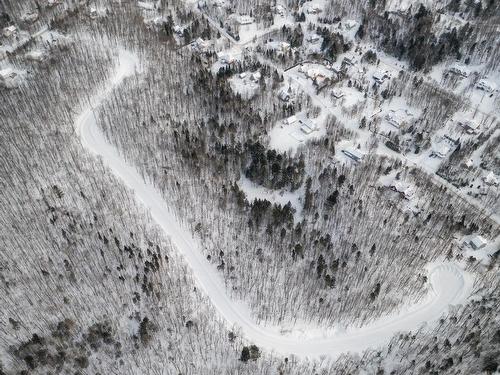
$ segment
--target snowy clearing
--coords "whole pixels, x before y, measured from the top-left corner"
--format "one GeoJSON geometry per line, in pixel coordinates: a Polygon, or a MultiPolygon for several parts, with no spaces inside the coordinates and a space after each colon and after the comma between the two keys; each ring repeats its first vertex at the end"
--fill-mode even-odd
{"type": "Polygon", "coordinates": [[[269,189],[254,183],[247,178],[242,173],[239,181],[237,182],[239,187],[245,194],[248,201],[251,202],[257,199],[267,200],[273,204],[278,204],[284,206],[289,203],[290,203],[295,210],[294,219],[297,224],[302,218],[302,206],[301,197],[303,194],[303,187],[293,192],[285,191],[287,190],[279,191],[269,189]]]}
{"type": "Polygon", "coordinates": [[[135,192],[136,197],[149,209],[153,218],[170,238],[192,268],[194,276],[219,312],[227,321],[229,326],[240,329],[248,340],[267,350],[285,354],[294,354],[300,357],[318,357],[322,355],[335,356],[344,352],[360,352],[365,349],[377,347],[386,343],[396,332],[414,330],[441,317],[451,304],[463,303],[469,295],[472,287],[472,277],[451,263],[437,263],[429,266],[428,275],[431,285],[431,293],[418,305],[404,308],[404,311],[388,316],[360,329],[352,329],[342,332],[317,328],[307,329],[299,334],[296,329],[286,335],[280,334],[281,326],[258,326],[243,303],[231,300],[227,294],[222,278],[218,275],[216,269],[208,263],[192,235],[182,227],[157,190],[151,185],[145,182],[138,172],[121,158],[116,148],[108,143],[96,123],[93,109],[99,105],[108,93],[126,77],[133,74],[138,63],[134,55],[125,51],[120,51],[120,63],[115,75],[109,82],[108,87],[91,100],[91,105],[83,111],[75,121],[75,125],[83,146],[96,155],[131,189],[135,192]]]}

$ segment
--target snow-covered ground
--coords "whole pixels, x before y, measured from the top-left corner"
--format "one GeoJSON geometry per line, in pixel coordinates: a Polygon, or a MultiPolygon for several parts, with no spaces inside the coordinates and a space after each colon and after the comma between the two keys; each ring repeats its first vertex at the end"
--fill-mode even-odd
{"type": "Polygon", "coordinates": [[[485,64],[466,65],[458,62],[444,62],[434,66],[429,74],[425,76],[426,79],[431,80],[440,85],[444,88],[451,91],[455,94],[468,102],[470,109],[475,113],[476,121],[480,121],[483,116],[490,115],[498,115],[500,112],[499,101],[500,103],[500,75],[498,71],[492,71],[488,76],[481,73],[485,71],[485,64]],[[458,69],[464,73],[464,77],[450,72],[450,69],[458,69]],[[478,87],[481,81],[489,87],[488,91],[478,87]]]}
{"type": "Polygon", "coordinates": [[[137,171],[120,157],[118,150],[108,143],[96,123],[93,108],[97,107],[111,90],[125,78],[133,74],[139,62],[133,54],[121,50],[118,69],[105,90],[95,96],[91,101],[92,105],[85,109],[75,121],[75,125],[84,147],[101,158],[104,163],[135,193],[136,198],[149,209],[153,218],[169,237],[191,267],[196,279],[213,304],[231,327],[241,331],[248,340],[267,350],[285,354],[294,354],[301,357],[318,357],[322,355],[335,356],[344,352],[359,352],[365,349],[378,347],[386,343],[397,332],[417,329],[421,326],[439,319],[451,304],[463,303],[471,293],[472,277],[452,263],[438,263],[429,265],[428,273],[431,286],[431,291],[427,297],[417,305],[404,308],[400,311],[359,329],[351,329],[346,331],[326,330],[319,327],[294,327],[284,335],[282,326],[261,326],[256,323],[247,307],[242,303],[230,299],[226,292],[222,279],[204,257],[197,242],[188,231],[183,228],[158,191],[151,185],[145,182],[137,171]]]}
{"type": "Polygon", "coordinates": [[[246,72],[237,74],[229,79],[230,86],[234,93],[240,95],[242,99],[247,100],[251,99],[258,93],[259,87],[260,72],[246,72]]]}
{"type": "Polygon", "coordinates": [[[247,178],[242,174],[239,181],[237,182],[239,187],[245,194],[248,201],[252,202],[257,199],[266,200],[274,204],[279,204],[283,206],[290,203],[295,210],[294,219],[297,224],[301,220],[302,206],[301,198],[303,194],[303,187],[293,192],[285,191],[278,191],[261,186],[254,183],[247,178]]]}
{"type": "MultiPolygon", "coordinates": [[[[318,92],[312,81],[297,66],[284,72],[284,78],[290,84],[294,84],[309,96],[313,104],[321,109],[320,118],[324,118],[330,114],[341,120],[344,126],[356,134],[356,139],[347,141],[343,140],[336,145],[336,149],[353,148],[361,148],[360,152],[365,152],[371,137],[371,132],[368,128],[360,129],[358,119],[350,114],[352,107],[361,106],[364,113],[371,113],[370,118],[382,117],[383,122],[380,133],[391,130],[389,125],[385,123],[385,116],[389,110],[403,110],[411,112],[413,118],[417,118],[421,113],[421,109],[409,106],[402,98],[394,98],[381,106],[374,107],[374,102],[370,97],[364,98],[363,94],[355,89],[344,86],[340,87],[336,86],[335,90],[344,93],[343,97],[334,101],[324,91],[318,92]]],[[[431,148],[418,154],[409,153],[405,155],[389,149],[383,142],[379,142],[375,152],[381,155],[387,155],[401,160],[407,164],[424,170],[439,186],[444,186],[449,190],[482,211],[486,210],[488,216],[496,222],[500,224],[500,215],[492,210],[484,207],[479,201],[467,194],[439,176],[435,173],[441,164],[453,151],[455,147],[445,136],[448,128],[442,128],[433,135],[431,148]],[[447,151],[446,154],[439,157],[434,155],[436,151],[447,151]]],[[[271,147],[284,151],[288,149],[294,150],[304,141],[299,139],[294,142],[291,136],[287,138],[285,132],[279,132],[276,125],[271,132],[271,147]]],[[[380,53],[381,62],[386,66],[390,76],[395,76],[401,63],[380,53]]],[[[349,160],[337,151],[336,158],[343,162],[349,160]]],[[[376,69],[371,67],[365,75],[371,78],[376,69]]],[[[321,137],[321,126],[319,132],[315,133],[315,137],[321,137]]]]}
{"type": "Polygon", "coordinates": [[[9,65],[0,65],[0,75],[1,79],[0,82],[0,86],[4,86],[8,88],[12,88],[17,87],[23,83],[26,78],[27,74],[26,70],[21,70],[9,65]]]}
{"type": "Polygon", "coordinates": [[[317,139],[325,136],[326,132],[324,125],[327,116],[321,116],[315,119],[309,119],[312,124],[316,126],[316,130],[307,133],[302,130],[301,131],[302,123],[300,119],[308,118],[305,114],[297,114],[296,116],[297,120],[292,123],[287,123],[287,119],[279,120],[274,126],[269,133],[269,147],[278,151],[285,152],[289,152],[293,155],[301,144],[313,139],[317,139]]]}
{"type": "Polygon", "coordinates": [[[462,238],[462,245],[464,249],[464,258],[473,257],[481,262],[486,265],[490,262],[490,257],[496,252],[500,250],[500,235],[495,239],[491,242],[487,244],[483,248],[475,250],[469,245],[465,245],[466,241],[475,236],[476,235],[470,235],[462,238]]]}

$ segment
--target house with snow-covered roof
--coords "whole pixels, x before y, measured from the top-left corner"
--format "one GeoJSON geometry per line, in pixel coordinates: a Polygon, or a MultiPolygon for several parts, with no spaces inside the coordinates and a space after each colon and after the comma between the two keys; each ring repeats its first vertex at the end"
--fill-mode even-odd
{"type": "Polygon", "coordinates": [[[391,189],[399,193],[400,193],[400,195],[406,199],[411,199],[415,194],[415,187],[410,184],[406,182],[398,180],[395,180],[391,185],[391,189]]]}
{"type": "Polygon", "coordinates": [[[314,44],[319,42],[320,38],[320,36],[318,34],[314,33],[312,34],[307,37],[307,41],[314,44]]]}
{"type": "Polygon", "coordinates": [[[178,35],[182,35],[184,30],[180,25],[174,25],[173,28],[174,33],[178,35]]]}
{"type": "Polygon", "coordinates": [[[317,14],[321,12],[322,12],[322,10],[320,6],[316,4],[310,4],[308,8],[307,9],[307,13],[310,14],[317,14]]]}
{"type": "Polygon", "coordinates": [[[57,5],[62,4],[63,0],[47,0],[47,4],[49,7],[53,7],[57,5]]]}
{"type": "Polygon", "coordinates": [[[410,121],[413,116],[414,115],[407,110],[405,109],[399,109],[397,110],[389,110],[386,115],[385,118],[387,122],[398,129],[402,126],[410,121]]]}
{"type": "Polygon", "coordinates": [[[235,62],[236,60],[233,55],[232,55],[229,53],[218,53],[218,57],[221,63],[224,64],[231,64],[235,62]]]}
{"type": "Polygon", "coordinates": [[[10,67],[0,70],[0,85],[4,86],[5,87],[12,87],[16,85],[21,77],[19,72],[10,67]]]}
{"type": "Polygon", "coordinates": [[[227,5],[226,1],[224,0],[214,0],[213,2],[213,6],[218,7],[226,7],[227,5]]]}
{"type": "Polygon", "coordinates": [[[89,10],[89,16],[91,19],[95,19],[99,16],[97,8],[93,6],[91,6],[89,10]]]}
{"type": "Polygon", "coordinates": [[[495,85],[487,80],[486,79],[482,79],[476,84],[476,88],[480,90],[482,90],[488,93],[490,93],[494,91],[495,89],[495,85]]]}
{"type": "Polygon", "coordinates": [[[212,46],[211,42],[210,41],[206,41],[203,39],[199,37],[192,43],[192,48],[201,52],[206,52],[210,50],[212,46]]]}
{"type": "Polygon", "coordinates": [[[13,25],[3,28],[3,36],[7,38],[8,38],[17,34],[17,27],[13,25]]]}
{"type": "Polygon", "coordinates": [[[436,157],[442,158],[446,157],[451,150],[451,147],[447,144],[443,142],[441,142],[433,147],[433,155],[438,156],[436,157]]]}
{"type": "Polygon", "coordinates": [[[488,243],[486,239],[479,235],[475,235],[471,237],[468,240],[464,241],[464,244],[470,246],[473,250],[477,250],[481,249],[487,245],[488,243]]]}
{"type": "Polygon", "coordinates": [[[343,149],[342,152],[343,153],[347,156],[353,160],[358,163],[362,161],[365,155],[358,150],[354,149],[343,149]]]}
{"type": "Polygon", "coordinates": [[[453,66],[450,68],[449,68],[448,72],[453,74],[461,78],[467,78],[469,75],[469,69],[464,66],[460,65],[456,64],[458,65],[453,66]]]}
{"type": "Polygon", "coordinates": [[[494,171],[490,171],[489,173],[484,176],[483,176],[482,180],[483,178],[484,183],[490,186],[497,186],[499,183],[497,176],[492,172],[494,171]]]}
{"type": "Polygon", "coordinates": [[[250,80],[256,82],[258,82],[261,78],[261,73],[258,71],[255,72],[250,74],[250,80]]]}
{"type": "Polygon", "coordinates": [[[354,20],[345,20],[347,21],[343,21],[343,26],[347,31],[351,30],[357,26],[358,24],[358,22],[354,20]]]}
{"type": "Polygon", "coordinates": [[[281,100],[285,102],[288,102],[293,97],[293,93],[290,87],[287,89],[288,88],[284,88],[279,92],[278,97],[281,100]]]}
{"type": "Polygon", "coordinates": [[[340,66],[336,65],[332,65],[328,68],[338,77],[342,72],[342,70],[340,66]]]}
{"type": "Polygon", "coordinates": [[[348,55],[344,57],[342,61],[342,64],[346,65],[351,66],[355,65],[357,62],[357,60],[355,56],[353,55],[348,55]]]}
{"type": "Polygon", "coordinates": [[[313,80],[314,85],[320,89],[326,86],[330,82],[330,78],[327,77],[323,75],[317,75],[313,80]]]}
{"type": "Polygon", "coordinates": [[[298,118],[294,115],[291,116],[284,120],[285,125],[291,125],[297,122],[298,120],[298,118]]]}
{"type": "Polygon", "coordinates": [[[254,18],[250,16],[246,15],[241,15],[237,18],[237,22],[241,25],[248,25],[254,23],[254,18]]]}
{"type": "Polygon", "coordinates": [[[138,1],[137,4],[138,7],[142,9],[152,11],[150,10],[155,10],[157,6],[156,5],[154,2],[148,1],[138,1]]]}
{"type": "Polygon", "coordinates": [[[22,15],[22,19],[23,21],[28,23],[32,23],[38,20],[39,16],[38,12],[34,10],[31,10],[22,15]]]}
{"type": "Polygon", "coordinates": [[[5,82],[10,79],[14,79],[17,75],[17,74],[11,67],[0,70],[0,82],[4,83],[5,82]]]}
{"type": "Polygon", "coordinates": [[[291,47],[290,43],[282,41],[281,43],[280,41],[276,49],[281,53],[284,54],[288,52],[291,48],[291,47]]]}
{"type": "Polygon", "coordinates": [[[311,134],[313,132],[318,130],[318,127],[315,122],[307,117],[303,116],[299,117],[298,116],[298,120],[301,126],[300,125],[300,130],[307,135],[311,134]]]}
{"type": "Polygon", "coordinates": [[[279,16],[284,16],[285,14],[285,9],[283,5],[278,4],[277,6],[276,4],[275,10],[276,14],[281,15],[279,16]]]}
{"type": "Polygon", "coordinates": [[[344,92],[339,89],[335,89],[337,90],[333,90],[332,95],[335,99],[339,99],[345,96],[344,92]]]}
{"type": "Polygon", "coordinates": [[[27,52],[25,55],[26,59],[33,61],[39,61],[37,62],[44,61],[46,58],[46,53],[42,50],[32,50],[34,51],[27,52]]]}
{"type": "Polygon", "coordinates": [[[465,130],[467,134],[477,134],[479,131],[479,123],[469,120],[460,120],[456,123],[460,126],[465,130]]]}
{"type": "Polygon", "coordinates": [[[389,74],[386,72],[377,71],[372,76],[376,83],[381,84],[387,79],[390,78],[389,74]]]}

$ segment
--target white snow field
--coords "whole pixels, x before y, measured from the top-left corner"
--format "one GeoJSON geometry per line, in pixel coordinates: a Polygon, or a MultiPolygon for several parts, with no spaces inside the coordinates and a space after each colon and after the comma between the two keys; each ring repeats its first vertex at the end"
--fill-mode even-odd
{"type": "Polygon", "coordinates": [[[208,263],[192,235],[182,227],[157,190],[151,185],[145,182],[136,170],[121,158],[116,148],[107,142],[95,121],[94,108],[100,105],[107,94],[126,77],[134,74],[138,61],[134,55],[122,49],[119,55],[119,64],[115,74],[105,89],[91,100],[92,105],[85,109],[76,120],[75,125],[84,147],[101,158],[104,163],[135,193],[136,198],[149,209],[153,218],[169,237],[188,262],[199,285],[205,292],[217,310],[227,321],[229,327],[243,334],[246,339],[264,349],[286,355],[293,355],[304,357],[336,356],[344,352],[359,352],[368,348],[375,348],[387,343],[393,334],[402,331],[414,330],[441,317],[450,305],[462,303],[469,296],[472,286],[472,277],[451,263],[440,263],[429,265],[428,273],[431,287],[428,296],[419,304],[405,308],[402,312],[380,319],[369,325],[359,328],[342,331],[326,330],[320,327],[311,327],[299,334],[296,329],[286,334],[280,333],[280,326],[262,326],[257,324],[244,304],[229,298],[222,279],[213,266],[208,263]]]}

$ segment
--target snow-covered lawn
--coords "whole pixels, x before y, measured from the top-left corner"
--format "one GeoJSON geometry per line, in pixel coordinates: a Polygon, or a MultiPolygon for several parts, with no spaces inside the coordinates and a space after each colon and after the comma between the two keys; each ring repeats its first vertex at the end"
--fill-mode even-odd
{"type": "Polygon", "coordinates": [[[326,133],[324,125],[325,117],[323,116],[311,120],[317,127],[317,129],[307,134],[301,129],[302,125],[301,118],[306,118],[306,114],[300,114],[295,116],[298,118],[292,123],[287,123],[287,119],[279,120],[271,130],[269,134],[270,139],[269,148],[277,150],[277,151],[295,153],[300,145],[309,140],[323,137],[326,133]]]}
{"type": "Polygon", "coordinates": [[[430,73],[426,75],[426,79],[432,80],[444,88],[469,101],[471,110],[475,112],[480,112],[474,117],[481,118],[479,115],[500,114],[500,76],[493,71],[487,77],[478,73],[486,70],[484,64],[470,65],[465,65],[461,63],[448,62],[441,63],[433,67],[430,73]],[[448,72],[453,68],[457,68],[464,72],[466,76],[462,76],[448,72]],[[484,85],[489,87],[491,91],[485,90],[478,87],[481,81],[484,85]]]}
{"type": "Polygon", "coordinates": [[[230,86],[234,93],[240,95],[243,100],[248,100],[254,97],[258,93],[259,87],[260,72],[245,72],[243,73],[235,75],[229,79],[230,86]]]}
{"type": "Polygon", "coordinates": [[[26,70],[21,70],[9,65],[0,66],[0,85],[8,88],[12,88],[17,87],[23,83],[26,78],[27,74],[26,70]]]}
{"type": "Polygon", "coordinates": [[[293,192],[272,190],[256,184],[249,180],[242,174],[239,181],[237,183],[239,187],[245,194],[248,201],[252,202],[257,199],[266,200],[274,204],[279,204],[283,206],[290,203],[295,210],[294,219],[297,224],[301,220],[302,206],[301,197],[303,194],[303,187],[293,192]]]}

